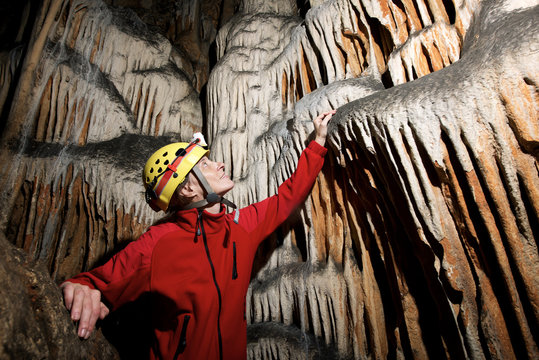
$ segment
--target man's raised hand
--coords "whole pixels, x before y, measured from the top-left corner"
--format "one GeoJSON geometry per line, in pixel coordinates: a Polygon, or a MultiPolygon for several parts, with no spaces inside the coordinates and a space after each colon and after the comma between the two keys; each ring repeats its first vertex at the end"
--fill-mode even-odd
{"type": "Polygon", "coordinates": [[[336,110],[332,110],[330,111],[324,112],[314,119],[313,122],[315,129],[316,136],[315,141],[319,143],[321,146],[325,146],[326,139],[327,135],[327,129],[328,123],[332,116],[332,115],[336,113],[336,110]]]}

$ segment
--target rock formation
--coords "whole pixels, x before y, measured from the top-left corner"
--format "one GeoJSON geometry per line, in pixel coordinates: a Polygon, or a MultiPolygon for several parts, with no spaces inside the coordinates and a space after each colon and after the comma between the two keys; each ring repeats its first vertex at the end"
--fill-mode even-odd
{"type": "Polygon", "coordinates": [[[36,263],[27,253],[15,247],[7,241],[4,235],[0,233],[0,308],[2,312],[2,321],[0,325],[0,335],[2,346],[0,357],[4,359],[86,359],[94,357],[98,354],[99,358],[108,359],[118,359],[118,353],[105,339],[101,333],[92,336],[91,341],[83,342],[77,339],[75,327],[66,310],[56,284],[52,280],[43,264],[36,263]]]}
{"type": "Polygon", "coordinates": [[[537,358],[539,303],[537,234],[539,228],[538,123],[538,9],[535,1],[473,0],[437,1],[334,0],[305,2],[248,0],[215,2],[48,0],[39,9],[30,1],[11,8],[20,28],[0,31],[10,48],[2,48],[0,106],[2,117],[1,228],[11,245],[2,241],[4,272],[0,280],[7,284],[15,271],[21,285],[4,297],[31,299],[2,314],[2,359],[25,354],[53,358],[75,345],[99,358],[112,354],[99,333],[87,343],[78,341],[52,285],[102,262],[161,216],[144,204],[139,175],[146,157],[159,146],[202,130],[210,141],[213,158],[227,163],[236,185],[229,197],[240,206],[268,197],[291,172],[312,131],[311,119],[321,110],[339,109],[331,124],[326,164],[305,205],[260,248],[247,300],[249,359],[376,358],[537,358]],[[35,271],[34,261],[52,277],[35,271]],[[11,322],[13,311],[25,315],[11,322]]]}

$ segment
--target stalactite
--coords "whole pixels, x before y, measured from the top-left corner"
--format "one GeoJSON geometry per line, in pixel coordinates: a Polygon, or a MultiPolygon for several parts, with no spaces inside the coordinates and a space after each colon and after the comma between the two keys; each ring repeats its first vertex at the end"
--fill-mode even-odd
{"type": "MultiPolygon", "coordinates": [[[[33,144],[23,152],[47,152],[48,143],[69,147],[71,143],[83,147],[89,143],[113,141],[127,132],[160,135],[177,133],[179,137],[186,138],[201,127],[200,105],[197,96],[189,82],[170,63],[170,44],[161,37],[143,34],[134,37],[118,17],[119,13],[108,9],[100,3],[87,4],[83,1],[61,4],[57,22],[50,23],[49,31],[39,35],[49,37],[37,66],[34,104],[28,107],[27,124],[23,127],[30,129],[19,141],[22,147],[33,144]],[[148,59],[141,59],[140,54],[148,54],[148,59]],[[168,119],[162,122],[163,113],[168,119]],[[140,89],[137,98],[135,89],[140,89]],[[139,119],[138,125],[134,119],[139,119]]],[[[46,161],[30,172],[23,172],[16,176],[13,169],[3,169],[3,177],[6,182],[24,183],[24,177],[42,187],[51,186],[55,176],[44,178],[44,172],[58,176],[64,171],[60,168],[70,163],[60,151],[58,161],[46,161]]],[[[64,277],[70,275],[84,263],[85,267],[93,266],[113,245],[109,239],[107,249],[91,244],[82,249],[93,249],[91,255],[82,260],[83,253],[75,254],[75,266],[67,265],[68,269],[62,269],[61,260],[55,258],[53,246],[42,255],[64,277]]],[[[44,235],[42,227],[58,229],[61,223],[71,216],[70,210],[66,214],[44,221],[42,216],[37,215],[38,222],[26,230],[38,244],[44,235]]],[[[81,242],[95,236],[96,245],[103,237],[104,223],[113,219],[110,212],[89,220],[94,232],[73,235],[81,242]]],[[[119,196],[108,191],[103,193],[103,199],[95,199],[100,203],[111,203],[110,210],[121,204],[126,208],[133,208],[132,203],[139,202],[139,198],[133,199],[113,200],[119,196]]],[[[101,184],[101,179],[110,177],[90,171],[83,181],[95,188],[101,184]]],[[[156,217],[145,210],[141,214],[140,205],[134,208],[141,218],[138,226],[140,230],[156,217]]],[[[12,230],[19,226],[26,227],[25,218],[7,219],[12,230]]],[[[72,165],[80,172],[89,165],[76,156],[72,165]]],[[[90,216],[91,207],[78,207],[81,217],[90,216]]],[[[18,190],[29,192],[18,185],[12,194],[12,201],[21,195],[18,190]]],[[[4,135],[4,145],[14,141],[9,133],[4,135]]],[[[28,157],[15,154],[16,162],[28,161],[28,157]]],[[[27,208],[31,220],[38,209],[27,208]]],[[[67,194],[47,194],[48,200],[67,194]]],[[[74,204],[65,204],[67,209],[71,209],[74,204]]],[[[108,236],[124,236],[113,232],[108,236]]],[[[25,194],[22,201],[32,198],[25,194]]],[[[66,183],[66,187],[77,186],[66,183]]]]}
{"type": "Polygon", "coordinates": [[[10,88],[11,88],[13,79],[16,74],[16,71],[21,61],[23,50],[23,46],[19,46],[10,51],[5,51],[0,53],[0,113],[3,111],[5,103],[8,97],[10,88]]]}
{"type": "Polygon", "coordinates": [[[139,177],[143,162],[153,150],[170,141],[185,140],[202,127],[202,108],[207,110],[207,135],[214,160],[224,161],[236,184],[229,197],[240,206],[269,197],[294,170],[301,151],[312,137],[312,119],[322,110],[339,109],[331,122],[327,160],[307,202],[260,247],[246,301],[250,358],[537,358],[535,334],[539,317],[536,275],[539,183],[537,176],[537,70],[535,8],[525,2],[460,0],[456,1],[425,0],[343,0],[311,1],[308,6],[291,1],[244,1],[215,35],[219,7],[208,2],[162,3],[171,16],[149,19],[160,11],[134,3],[135,12],[94,1],[77,0],[48,2],[37,19],[35,33],[22,60],[22,47],[1,58],[0,79],[15,97],[3,134],[0,177],[4,207],[1,225],[10,242],[23,249],[29,259],[40,259],[57,282],[99,264],[159,217],[145,205],[139,177]],[[204,108],[197,94],[207,78],[207,46],[215,36],[217,62],[209,77],[204,108]],[[162,29],[168,39],[148,27],[140,18],[162,29]],[[18,69],[24,69],[19,79],[12,78],[18,69]]]}

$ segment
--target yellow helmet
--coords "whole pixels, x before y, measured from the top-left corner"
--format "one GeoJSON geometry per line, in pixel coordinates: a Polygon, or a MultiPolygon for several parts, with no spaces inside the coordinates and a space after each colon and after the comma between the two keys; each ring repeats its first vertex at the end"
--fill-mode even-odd
{"type": "Polygon", "coordinates": [[[166,145],[155,152],[146,163],[143,172],[143,182],[146,189],[146,201],[154,211],[167,210],[171,199],[176,189],[186,178],[188,174],[203,156],[209,153],[206,147],[199,145],[200,139],[195,138],[192,142],[188,143],[182,142],[166,145]]]}

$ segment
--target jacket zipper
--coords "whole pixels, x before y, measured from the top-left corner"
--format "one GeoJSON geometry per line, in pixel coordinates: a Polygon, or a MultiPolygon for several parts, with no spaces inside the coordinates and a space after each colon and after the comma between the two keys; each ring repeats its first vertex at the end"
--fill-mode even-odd
{"type": "Polygon", "coordinates": [[[209,248],[207,243],[207,239],[203,224],[202,217],[202,212],[199,212],[200,224],[202,235],[207,257],[212,271],[212,275],[215,287],[217,291],[218,297],[218,309],[217,326],[219,346],[219,359],[221,360],[223,359],[222,342],[222,338],[220,324],[220,318],[222,303],[221,292],[218,283],[217,284],[215,269],[210,255],[209,248]]]}
{"type": "Polygon", "coordinates": [[[234,280],[238,278],[237,268],[236,253],[236,244],[237,243],[233,242],[233,264],[232,279],[234,280]]]}
{"type": "Polygon", "coordinates": [[[180,354],[182,354],[186,347],[186,335],[188,324],[190,319],[190,315],[185,315],[178,345],[177,349],[174,356],[174,359],[177,359],[180,354]]]}

